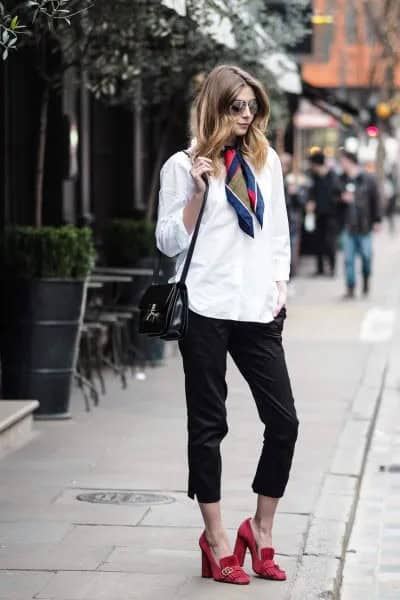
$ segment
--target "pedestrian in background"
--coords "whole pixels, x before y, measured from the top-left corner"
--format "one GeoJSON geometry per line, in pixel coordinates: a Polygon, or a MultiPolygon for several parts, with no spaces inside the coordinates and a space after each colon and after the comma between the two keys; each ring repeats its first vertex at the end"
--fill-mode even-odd
{"type": "Polygon", "coordinates": [[[325,262],[328,261],[328,275],[335,276],[338,230],[338,203],[340,198],[341,188],[341,183],[339,178],[335,171],[327,166],[325,155],[319,151],[312,154],[309,159],[312,176],[312,180],[308,200],[306,207],[307,212],[314,212],[315,217],[316,270],[314,276],[325,275],[325,262]]]}
{"type": "Polygon", "coordinates": [[[383,185],[384,204],[385,204],[384,212],[387,218],[390,233],[395,233],[395,218],[397,199],[398,192],[397,189],[395,173],[390,171],[385,174],[383,185]]]}
{"type": "Polygon", "coordinates": [[[381,203],[376,179],[373,175],[365,172],[359,166],[357,157],[354,153],[341,149],[340,156],[340,161],[343,171],[343,191],[341,195],[343,228],[342,241],[345,263],[346,284],[347,288],[345,298],[353,298],[355,294],[356,278],[356,271],[355,266],[356,256],[360,254],[361,260],[363,282],[362,291],[365,296],[369,293],[372,261],[372,231],[379,231],[381,219],[381,203]]]}
{"type": "Polygon", "coordinates": [[[180,151],[169,159],[162,168],[156,237],[159,250],[170,256],[178,255],[177,273],[179,277],[205,192],[204,176],[209,177],[209,194],[187,280],[190,312],[187,334],[179,344],[183,360],[188,418],[189,498],[197,498],[206,527],[199,541],[202,558],[202,575],[225,583],[248,584],[249,578],[242,568],[246,549],[250,549],[254,571],[265,579],[286,580],[285,572],[274,562],[272,528],[277,505],[286,488],[298,429],[298,423],[282,343],[282,337],[290,264],[290,243],[281,166],[277,154],[268,144],[265,133],[269,117],[269,100],[261,84],[248,73],[236,67],[223,65],[216,68],[208,75],[194,104],[192,129],[193,139],[188,155],[180,151]],[[265,428],[262,450],[252,487],[257,496],[256,514],[240,525],[233,554],[221,516],[221,465],[220,444],[228,431],[226,409],[227,387],[225,379],[228,351],[249,385],[265,428]]]}
{"type": "Polygon", "coordinates": [[[290,277],[292,281],[297,272],[299,260],[302,228],[303,220],[303,213],[306,197],[306,188],[304,178],[300,173],[293,173],[292,169],[293,163],[293,158],[291,154],[287,153],[283,153],[281,157],[281,161],[284,179],[284,185],[286,205],[288,215],[291,251],[291,258],[290,277]]]}

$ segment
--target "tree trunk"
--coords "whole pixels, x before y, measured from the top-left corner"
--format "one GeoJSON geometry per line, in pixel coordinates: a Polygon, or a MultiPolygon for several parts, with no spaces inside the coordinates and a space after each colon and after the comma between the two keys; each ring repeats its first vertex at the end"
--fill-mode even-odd
{"type": "Polygon", "coordinates": [[[133,208],[143,210],[144,208],[143,191],[144,187],[143,182],[143,113],[142,104],[143,100],[142,91],[142,84],[139,80],[137,88],[133,109],[134,139],[133,142],[133,167],[134,185],[133,208]]]}
{"type": "Polygon", "coordinates": [[[41,227],[43,220],[43,186],[44,178],[45,158],[48,118],[48,110],[50,90],[47,84],[44,89],[41,102],[39,134],[37,160],[36,176],[35,189],[35,212],[34,221],[35,227],[41,227]]]}
{"type": "Polygon", "coordinates": [[[164,128],[157,147],[157,152],[153,166],[146,213],[146,221],[151,222],[153,217],[157,199],[157,194],[159,182],[159,175],[162,164],[165,157],[165,152],[168,139],[171,132],[172,124],[173,119],[169,118],[167,121],[164,128]]]}
{"type": "MultiPolygon", "coordinates": [[[[376,171],[379,191],[382,205],[384,210],[386,211],[386,200],[384,191],[385,189],[385,165],[386,155],[385,136],[386,138],[384,119],[378,120],[380,134],[378,140],[378,144],[376,164],[376,171]]],[[[384,77],[382,93],[382,100],[388,103],[393,98],[395,91],[395,72],[394,63],[388,58],[385,59],[390,61],[386,66],[384,73],[384,77]]]]}

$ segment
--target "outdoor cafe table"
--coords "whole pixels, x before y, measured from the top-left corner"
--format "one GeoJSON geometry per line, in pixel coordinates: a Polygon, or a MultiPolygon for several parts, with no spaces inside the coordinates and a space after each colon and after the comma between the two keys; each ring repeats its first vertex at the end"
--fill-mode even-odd
{"type": "Polygon", "coordinates": [[[108,267],[96,266],[91,273],[89,281],[114,284],[112,286],[114,293],[112,297],[112,303],[117,303],[123,294],[123,284],[133,283],[133,287],[137,287],[138,295],[141,296],[144,292],[143,286],[138,280],[143,277],[147,279],[147,282],[153,275],[153,269],[149,268],[135,267],[108,267]]]}
{"type": "Polygon", "coordinates": [[[90,289],[100,289],[102,288],[104,284],[98,281],[95,281],[89,280],[87,284],[87,287],[90,289]]]}
{"type": "Polygon", "coordinates": [[[153,275],[153,269],[136,267],[131,268],[119,267],[95,267],[92,273],[96,278],[102,275],[107,276],[107,275],[115,277],[120,276],[134,277],[139,276],[149,276],[153,275]]]}
{"type": "Polygon", "coordinates": [[[110,275],[112,274],[92,273],[89,278],[89,283],[128,283],[132,281],[132,276],[116,274],[110,275]]]}
{"type": "Polygon", "coordinates": [[[93,287],[94,288],[98,286],[101,287],[105,286],[103,294],[104,302],[110,305],[116,305],[120,297],[121,297],[123,284],[130,284],[133,280],[133,275],[127,275],[106,273],[100,273],[92,271],[89,276],[88,285],[89,288],[93,287]]]}

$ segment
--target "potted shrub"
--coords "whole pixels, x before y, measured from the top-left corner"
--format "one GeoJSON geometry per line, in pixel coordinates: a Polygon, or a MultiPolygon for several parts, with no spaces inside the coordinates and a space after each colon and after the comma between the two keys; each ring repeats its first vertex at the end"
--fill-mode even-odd
{"type": "Polygon", "coordinates": [[[121,267],[144,266],[153,265],[156,250],[155,245],[155,224],[144,219],[123,218],[119,219],[114,219],[105,227],[103,239],[104,243],[104,255],[108,265],[121,267]]]}
{"type": "Polygon", "coordinates": [[[79,331],[83,312],[86,291],[85,280],[93,264],[94,250],[91,231],[86,228],[80,229],[70,225],[61,227],[14,227],[5,231],[0,239],[0,265],[2,282],[1,309],[0,354],[2,369],[2,394],[6,399],[37,399],[40,403],[35,418],[68,418],[70,391],[77,356],[79,331]]]}

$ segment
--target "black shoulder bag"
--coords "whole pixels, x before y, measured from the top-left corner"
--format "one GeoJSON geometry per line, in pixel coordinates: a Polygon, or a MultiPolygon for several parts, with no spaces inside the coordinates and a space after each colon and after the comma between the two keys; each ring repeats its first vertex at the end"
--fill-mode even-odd
{"type": "Polygon", "coordinates": [[[139,332],[152,337],[159,337],[165,340],[178,340],[184,337],[187,329],[189,308],[187,287],[185,283],[198,234],[208,195],[209,184],[206,180],[206,187],[203,200],[184,264],[179,282],[165,284],[155,283],[160,277],[161,265],[161,258],[153,277],[153,282],[143,295],[139,305],[140,312],[139,317],[139,332]]]}

